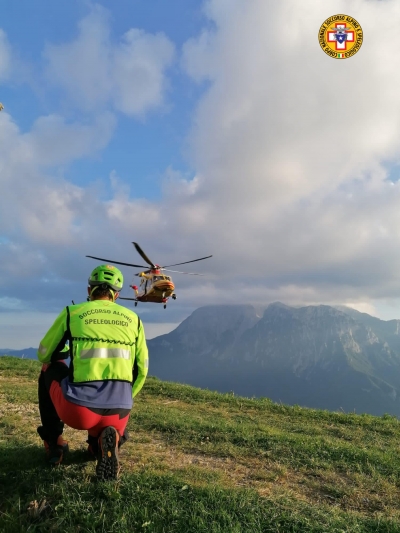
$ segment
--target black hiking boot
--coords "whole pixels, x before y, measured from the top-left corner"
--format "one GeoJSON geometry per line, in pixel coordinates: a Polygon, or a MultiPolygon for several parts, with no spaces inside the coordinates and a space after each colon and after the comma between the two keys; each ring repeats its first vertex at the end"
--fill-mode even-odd
{"type": "Polygon", "coordinates": [[[115,428],[110,426],[103,430],[98,439],[98,455],[96,469],[96,474],[99,481],[113,480],[117,479],[120,467],[119,466],[118,454],[119,434],[115,428]]]}

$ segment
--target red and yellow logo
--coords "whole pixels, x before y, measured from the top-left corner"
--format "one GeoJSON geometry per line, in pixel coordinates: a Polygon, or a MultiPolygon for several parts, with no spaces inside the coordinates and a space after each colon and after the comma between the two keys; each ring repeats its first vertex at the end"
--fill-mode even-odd
{"type": "Polygon", "coordinates": [[[363,40],[363,32],[361,26],[353,17],[341,14],[329,17],[321,26],[318,34],[320,46],[327,55],[336,59],[345,59],[351,57],[357,53],[361,47],[363,40]]]}

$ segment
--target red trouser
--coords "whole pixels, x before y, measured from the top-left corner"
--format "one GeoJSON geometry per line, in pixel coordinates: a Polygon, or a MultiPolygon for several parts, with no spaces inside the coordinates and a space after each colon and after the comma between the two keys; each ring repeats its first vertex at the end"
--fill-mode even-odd
{"type": "Polygon", "coordinates": [[[60,385],[57,381],[53,381],[50,387],[49,393],[54,406],[61,420],[66,424],[72,428],[80,430],[87,430],[90,436],[97,437],[103,429],[109,426],[113,426],[118,431],[120,435],[123,435],[129,419],[129,415],[120,419],[117,414],[107,416],[94,413],[89,408],[77,405],[65,399],[60,385]]]}
{"type": "Polygon", "coordinates": [[[61,387],[61,381],[68,376],[69,370],[64,361],[58,361],[48,365],[43,365],[38,384],[39,408],[42,424],[38,429],[38,433],[44,441],[56,441],[58,436],[63,432],[64,423],[75,429],[83,430],[87,430],[90,437],[97,438],[103,429],[108,426],[112,426],[119,432],[121,436],[124,435],[126,426],[129,419],[130,412],[126,409],[92,409],[75,404],[67,400],[63,395],[61,387]]]}

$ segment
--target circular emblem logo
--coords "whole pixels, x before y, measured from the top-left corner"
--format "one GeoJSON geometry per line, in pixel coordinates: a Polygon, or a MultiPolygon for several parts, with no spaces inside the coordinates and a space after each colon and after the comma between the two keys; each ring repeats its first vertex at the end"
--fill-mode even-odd
{"type": "Polygon", "coordinates": [[[337,59],[344,59],[354,56],[359,50],[363,41],[363,32],[361,26],[355,19],[350,16],[339,14],[330,17],[321,25],[318,36],[320,45],[324,52],[331,57],[337,59]]]}

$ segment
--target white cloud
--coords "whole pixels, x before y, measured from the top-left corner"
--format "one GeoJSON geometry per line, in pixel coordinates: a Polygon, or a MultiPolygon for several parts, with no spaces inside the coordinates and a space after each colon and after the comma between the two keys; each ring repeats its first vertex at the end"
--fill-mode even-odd
{"type": "Polygon", "coordinates": [[[104,104],[107,100],[112,88],[113,82],[110,76],[109,67],[111,51],[110,46],[110,33],[108,25],[108,12],[99,6],[93,6],[90,14],[78,23],[78,37],[70,43],[57,45],[47,44],[44,54],[48,62],[47,76],[51,83],[60,85],[66,89],[74,100],[82,106],[94,109],[104,104]]]}
{"type": "Polygon", "coordinates": [[[106,112],[102,112],[97,114],[94,122],[85,124],[79,123],[66,123],[62,117],[57,115],[50,115],[38,118],[33,125],[31,132],[25,135],[25,140],[31,147],[35,158],[41,165],[46,166],[59,165],[69,161],[83,157],[105,148],[112,136],[116,125],[115,117],[110,113],[106,112]]]}
{"type": "Polygon", "coordinates": [[[254,279],[264,272],[264,283],[279,286],[282,295],[287,284],[297,285],[300,295],[304,286],[315,285],[322,301],[335,291],[368,293],[376,297],[395,288],[399,262],[399,186],[386,181],[385,164],[398,162],[400,154],[400,95],[395,89],[400,80],[396,51],[400,37],[392,38],[400,16],[400,5],[393,1],[386,2],[358,0],[351,2],[328,1],[318,6],[312,1],[285,0],[278,2],[259,0],[251,2],[210,0],[205,8],[215,26],[184,46],[183,63],[187,71],[196,81],[209,80],[209,86],[199,104],[191,137],[193,158],[202,181],[192,211],[207,206],[202,233],[223,252],[229,280],[236,277],[240,269],[254,279]],[[321,51],[316,37],[319,27],[328,15],[337,12],[350,13],[361,23],[365,34],[364,44],[357,56],[345,61],[334,61],[321,51]],[[376,25],[386,28],[385,34],[377,36],[376,25]]]}
{"type": "Polygon", "coordinates": [[[166,87],[165,71],[172,63],[174,56],[174,45],[163,33],[151,34],[139,29],[132,28],[125,33],[117,44],[112,40],[109,27],[109,11],[98,5],[93,5],[88,16],[80,21],[78,27],[78,35],[75,40],[65,44],[46,46],[45,57],[48,62],[47,77],[51,84],[62,86],[80,108],[93,111],[111,103],[115,109],[132,116],[140,116],[149,110],[162,104],[166,87]]]}
{"type": "Polygon", "coordinates": [[[146,323],[145,327],[145,331],[146,339],[151,339],[156,337],[162,335],[166,334],[172,331],[178,327],[179,323],[146,323]]]}
{"type": "Polygon", "coordinates": [[[108,143],[115,125],[114,117],[110,114],[100,114],[93,123],[84,125],[79,123],[66,124],[62,118],[54,115],[39,118],[34,124],[31,131],[25,134],[21,133],[9,115],[3,111],[0,116],[0,185],[2,193],[0,197],[0,218],[1,228],[14,239],[29,238],[31,242],[56,245],[72,244],[79,229],[79,220],[85,211],[90,211],[85,205],[89,198],[90,191],[69,182],[62,178],[56,178],[51,175],[51,171],[44,173],[44,168],[63,164],[93,153],[102,148],[108,143]]]}
{"type": "Polygon", "coordinates": [[[354,309],[362,313],[366,313],[372,316],[378,317],[378,313],[374,305],[373,305],[369,302],[355,302],[357,303],[347,302],[346,306],[354,309]]]}
{"type": "Polygon", "coordinates": [[[174,47],[164,34],[152,35],[138,29],[131,29],[122,37],[122,42],[114,52],[113,63],[113,77],[116,81],[115,93],[113,97],[115,107],[128,115],[137,115],[150,108],[162,104],[166,81],[165,83],[164,71],[172,62],[174,51],[174,47]]]}
{"type": "Polygon", "coordinates": [[[229,195],[232,201],[245,194],[249,202],[255,201],[273,203],[277,208],[318,192],[325,194],[335,189],[342,183],[378,168],[381,161],[398,156],[399,118],[392,108],[400,105],[392,84],[397,80],[396,56],[392,58],[392,67],[382,67],[378,58],[394,47],[390,36],[396,26],[400,7],[393,2],[385,3],[386,11],[378,2],[354,1],[353,8],[362,20],[367,39],[357,57],[344,61],[331,61],[319,48],[315,33],[329,9],[350,8],[347,2],[327,2],[311,11],[311,1],[297,3],[287,0],[279,3],[260,1],[235,3],[231,8],[218,1],[209,2],[208,9],[216,18],[217,30],[210,31],[207,40],[202,33],[198,41],[190,41],[185,48],[184,55],[188,70],[194,77],[209,76],[213,82],[198,109],[197,126],[193,133],[194,149],[198,170],[212,178],[213,194],[229,195]],[[373,28],[376,23],[384,24],[388,30],[383,37],[373,37],[373,28]],[[228,178],[231,187],[226,188],[228,178]]]}
{"type": "Polygon", "coordinates": [[[15,310],[23,310],[24,308],[23,302],[20,299],[7,297],[0,297],[0,309],[15,310]]]}
{"type": "MultiPolygon", "coordinates": [[[[189,271],[212,273],[205,278],[174,275],[179,299],[173,305],[187,309],[211,303],[266,303],[278,300],[298,304],[350,302],[360,309],[378,309],[383,300],[387,318],[391,302],[397,302],[392,315],[398,315],[400,258],[400,183],[387,181],[389,167],[400,163],[400,73],[398,56],[400,4],[394,0],[327,0],[319,5],[312,0],[210,0],[205,7],[212,24],[184,46],[182,63],[193,80],[206,82],[195,114],[189,142],[194,175],[189,177],[167,168],[162,199],[150,202],[112,174],[112,197],[104,202],[95,187],[83,188],[53,176],[48,166],[62,164],[105,147],[113,129],[113,119],[106,114],[88,125],[68,124],[54,116],[39,119],[29,134],[21,134],[6,112],[0,115],[0,221],[14,244],[0,247],[1,257],[8,251],[22,273],[30,264],[54,273],[59,280],[84,281],[89,264],[81,260],[86,253],[131,262],[141,262],[129,242],[137,239],[151,259],[164,265],[213,254],[210,260],[187,266],[189,271]],[[364,43],[358,55],[343,61],[332,60],[320,50],[316,33],[328,15],[343,11],[355,17],[364,28],[364,43]]],[[[102,109],[111,102],[121,111],[137,115],[162,101],[165,70],[171,59],[164,37],[131,31],[117,45],[111,41],[105,12],[97,8],[80,24],[78,39],[66,45],[48,48],[49,73],[86,108],[102,109]],[[148,89],[135,85],[140,55],[148,89]],[[110,78],[111,69],[118,69],[118,82],[110,78]]],[[[12,262],[4,263],[12,274],[12,262]]]]}

